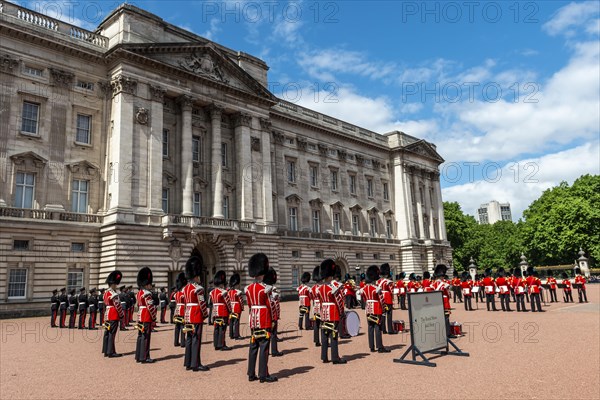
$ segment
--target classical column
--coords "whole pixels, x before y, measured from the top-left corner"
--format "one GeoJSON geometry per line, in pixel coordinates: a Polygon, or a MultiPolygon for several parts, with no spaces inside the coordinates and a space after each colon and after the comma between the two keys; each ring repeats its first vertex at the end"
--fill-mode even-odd
{"type": "Polygon", "coordinates": [[[439,226],[439,236],[440,240],[447,241],[447,236],[445,222],[443,205],[441,193],[441,188],[439,176],[439,172],[436,171],[434,175],[434,192],[437,198],[437,211],[439,226]]]}
{"type": "Polygon", "coordinates": [[[193,215],[193,173],[192,150],[192,112],[193,98],[187,95],[183,95],[178,98],[181,111],[181,152],[180,156],[181,160],[182,198],[182,215],[193,215]]]}
{"type": "Polygon", "coordinates": [[[132,182],[137,172],[132,161],[132,136],[134,116],[134,97],[137,90],[137,81],[124,75],[118,75],[111,80],[111,86],[113,91],[112,108],[111,114],[113,123],[109,156],[110,179],[108,187],[109,199],[109,211],[116,211],[131,210],[131,196],[132,182]]]}
{"type": "Polygon", "coordinates": [[[163,117],[163,105],[165,90],[158,86],[149,85],[149,90],[152,102],[150,119],[151,133],[149,148],[149,158],[148,169],[149,182],[147,190],[147,196],[150,213],[160,214],[163,213],[162,206],[162,178],[163,168],[162,145],[163,117]]]}
{"type": "Polygon", "coordinates": [[[251,145],[250,130],[252,123],[252,116],[244,113],[239,113],[234,115],[235,137],[236,158],[237,170],[237,214],[239,220],[253,220],[253,206],[252,185],[253,175],[251,157],[251,145]]]}
{"type": "Polygon", "coordinates": [[[421,198],[419,190],[418,183],[417,175],[418,173],[416,169],[415,169],[412,175],[413,177],[413,188],[415,199],[416,206],[417,210],[417,214],[419,226],[419,238],[424,240],[424,226],[422,208],[421,198]]]}
{"type": "Polygon", "coordinates": [[[431,185],[432,183],[429,176],[425,181],[425,187],[427,203],[427,212],[429,215],[429,238],[434,240],[436,236],[435,234],[435,230],[434,217],[438,218],[437,217],[437,210],[434,210],[433,205],[433,200],[431,196],[431,185]]]}
{"type": "Polygon", "coordinates": [[[272,197],[271,148],[271,121],[261,117],[260,122],[262,130],[261,141],[262,165],[263,205],[263,221],[265,225],[273,223],[273,202],[272,197]]]}
{"type": "Polygon", "coordinates": [[[221,120],[222,108],[213,103],[208,109],[211,117],[211,165],[212,169],[211,174],[211,187],[213,195],[213,206],[212,217],[217,218],[224,218],[222,206],[223,197],[222,178],[221,144],[221,120]]]}
{"type": "MultiPolygon", "coordinates": [[[[406,216],[407,222],[408,234],[407,238],[416,238],[416,229],[414,221],[414,207],[412,201],[411,195],[412,191],[410,178],[409,167],[406,163],[402,165],[403,173],[402,171],[403,179],[403,189],[405,197],[406,207],[406,216]]],[[[416,201],[416,194],[415,199],[416,201]]]]}
{"type": "Polygon", "coordinates": [[[398,230],[397,237],[400,239],[406,239],[410,238],[414,231],[412,220],[412,206],[410,196],[410,190],[407,184],[408,177],[407,174],[406,169],[400,161],[398,164],[394,166],[394,188],[395,192],[394,199],[394,207],[396,215],[396,220],[398,224],[398,230]]]}

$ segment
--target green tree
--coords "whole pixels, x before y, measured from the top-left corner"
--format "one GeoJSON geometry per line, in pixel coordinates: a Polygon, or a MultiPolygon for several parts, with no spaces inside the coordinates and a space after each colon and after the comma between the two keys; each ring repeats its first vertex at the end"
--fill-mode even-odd
{"type": "Polygon", "coordinates": [[[464,214],[460,206],[457,202],[443,202],[446,228],[448,241],[450,242],[453,249],[453,265],[455,269],[460,270],[468,266],[468,262],[472,254],[469,254],[469,249],[465,247],[473,235],[473,229],[477,228],[477,223],[472,216],[464,214]]]}

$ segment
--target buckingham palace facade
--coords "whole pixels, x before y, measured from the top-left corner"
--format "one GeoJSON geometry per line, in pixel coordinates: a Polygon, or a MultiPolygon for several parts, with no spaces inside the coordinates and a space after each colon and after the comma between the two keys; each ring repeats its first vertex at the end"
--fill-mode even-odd
{"type": "Polygon", "coordinates": [[[430,270],[435,262],[451,260],[451,249],[446,236],[439,176],[440,157],[434,144],[400,132],[376,133],[275,97],[267,88],[267,64],[254,56],[230,49],[175,26],[135,6],[123,4],[104,19],[93,33],[14,4],[2,2],[0,6],[0,241],[0,316],[48,310],[50,293],[54,288],[103,287],[105,278],[116,267],[124,273],[124,284],[135,284],[136,271],[142,266],[151,266],[158,286],[170,286],[192,252],[201,256],[207,268],[205,285],[218,269],[243,272],[248,256],[259,251],[265,252],[279,272],[282,292],[292,293],[302,272],[310,271],[325,257],[334,258],[346,274],[358,275],[370,265],[389,262],[394,273],[430,270]]]}

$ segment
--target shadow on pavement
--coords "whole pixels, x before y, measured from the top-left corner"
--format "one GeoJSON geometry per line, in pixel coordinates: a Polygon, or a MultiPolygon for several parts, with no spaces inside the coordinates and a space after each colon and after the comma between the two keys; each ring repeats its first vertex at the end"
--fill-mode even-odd
{"type": "Polygon", "coordinates": [[[364,358],[370,355],[368,354],[370,353],[358,353],[356,354],[343,356],[341,357],[345,359],[348,361],[350,361],[364,358]]]}
{"type": "Polygon", "coordinates": [[[246,359],[244,358],[235,358],[237,359],[224,360],[220,360],[212,364],[208,365],[206,365],[210,368],[216,368],[229,365],[233,365],[238,363],[242,361],[246,361],[246,359]]]}
{"type": "Polygon", "coordinates": [[[300,348],[295,348],[287,350],[283,350],[284,355],[296,353],[298,353],[308,349],[307,347],[302,347],[300,348]]]}
{"type": "Polygon", "coordinates": [[[279,379],[284,379],[299,374],[301,374],[306,373],[315,368],[312,366],[302,366],[294,368],[281,370],[274,375],[279,379]]]}
{"type": "Polygon", "coordinates": [[[155,359],[156,362],[161,361],[166,361],[166,360],[182,358],[184,357],[184,354],[173,354],[158,358],[155,359]]]}

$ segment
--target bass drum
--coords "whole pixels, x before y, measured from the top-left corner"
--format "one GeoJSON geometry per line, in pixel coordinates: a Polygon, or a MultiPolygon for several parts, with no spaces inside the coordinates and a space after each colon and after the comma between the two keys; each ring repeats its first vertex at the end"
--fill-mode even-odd
{"type": "Polygon", "coordinates": [[[351,311],[346,311],[345,316],[345,329],[348,334],[353,337],[359,336],[360,328],[360,319],[358,313],[350,310],[351,311]]]}

